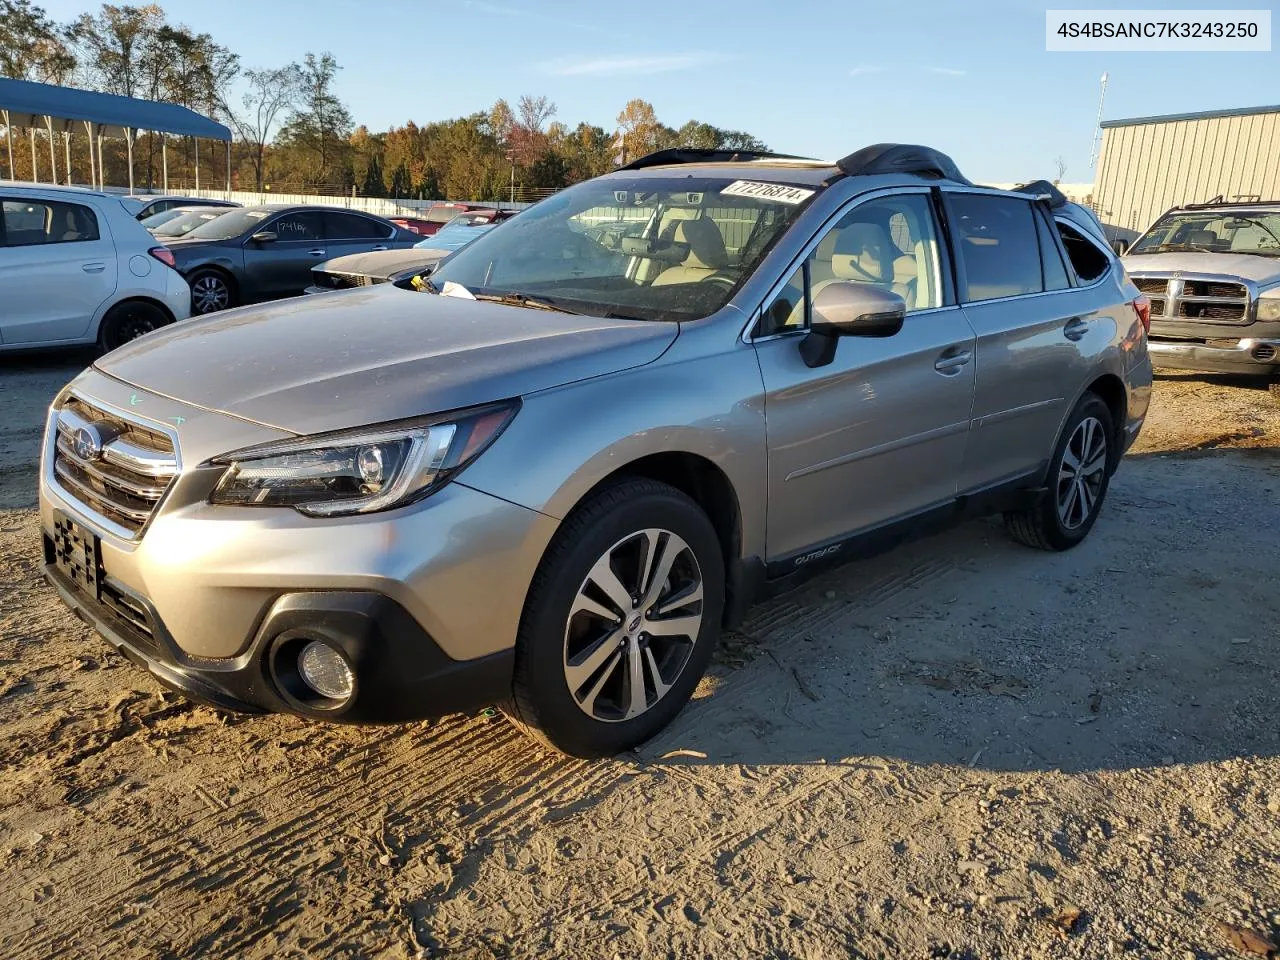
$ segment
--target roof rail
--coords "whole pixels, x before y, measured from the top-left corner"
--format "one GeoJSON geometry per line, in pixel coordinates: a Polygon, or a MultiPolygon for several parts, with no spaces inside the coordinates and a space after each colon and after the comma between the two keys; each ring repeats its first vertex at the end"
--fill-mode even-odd
{"type": "Polygon", "coordinates": [[[691,148],[668,148],[648,154],[617,168],[621,170],[637,170],[657,166],[692,163],[745,162],[762,159],[811,160],[811,158],[765,151],[691,148]]]}
{"type": "Polygon", "coordinates": [[[1233,207],[1242,206],[1280,206],[1280,200],[1227,200],[1221,194],[1206,202],[1182,204],[1171,209],[1185,209],[1189,210],[1202,209],[1223,206],[1233,207]]]}
{"type": "Polygon", "coordinates": [[[970,183],[960,172],[950,157],[934,149],[918,145],[883,143],[865,147],[839,160],[836,165],[846,176],[856,176],[893,173],[907,173],[946,179],[965,184],[970,183]]]}
{"type": "Polygon", "coordinates": [[[1015,192],[1030,194],[1039,199],[1045,200],[1051,208],[1055,209],[1065,206],[1070,200],[1053,184],[1043,179],[1015,186],[1011,189],[1015,192]]]}

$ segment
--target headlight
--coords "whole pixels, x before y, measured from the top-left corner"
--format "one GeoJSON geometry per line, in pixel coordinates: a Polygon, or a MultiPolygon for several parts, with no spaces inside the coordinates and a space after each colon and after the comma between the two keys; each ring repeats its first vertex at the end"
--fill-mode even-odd
{"type": "Polygon", "coordinates": [[[324,517],[369,513],[401,506],[421,498],[441,486],[496,439],[518,409],[518,403],[510,402],[466,411],[461,414],[317,436],[244,449],[211,461],[228,467],[210,498],[211,503],[246,506],[292,507],[305,514],[324,517]]]}
{"type": "Polygon", "coordinates": [[[1280,295],[1274,296],[1263,295],[1257,302],[1256,320],[1262,322],[1280,322],[1280,295]]]}

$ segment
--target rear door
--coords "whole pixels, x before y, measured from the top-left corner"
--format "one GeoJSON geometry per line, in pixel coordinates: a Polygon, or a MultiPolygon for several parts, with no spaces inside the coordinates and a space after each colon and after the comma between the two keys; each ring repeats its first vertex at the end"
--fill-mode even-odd
{"type": "Polygon", "coordinates": [[[255,241],[251,236],[244,241],[246,292],[251,299],[271,299],[300,294],[311,281],[311,268],[328,258],[324,234],[323,212],[313,210],[301,210],[282,213],[261,225],[256,232],[275,233],[275,239],[267,242],[255,241]]]}
{"type": "Polygon", "coordinates": [[[1098,311],[1090,298],[1072,285],[1057,241],[1041,206],[1025,197],[1002,192],[961,189],[944,190],[956,257],[959,295],[964,312],[977,334],[977,372],[971,433],[960,484],[962,494],[1021,479],[1041,469],[1052,451],[1065,407],[1081,389],[1086,367],[1081,358],[1081,343],[1088,338],[1098,311]]]}
{"type": "Polygon", "coordinates": [[[7,345],[73,340],[86,334],[97,310],[113,295],[117,281],[117,257],[105,220],[89,204],[7,196],[0,189],[0,211],[4,221],[3,242],[0,251],[0,336],[7,345]]]}
{"type": "Polygon", "coordinates": [[[324,215],[326,244],[330,259],[349,254],[388,249],[396,232],[394,226],[357,213],[342,211],[326,211],[324,215]]]}

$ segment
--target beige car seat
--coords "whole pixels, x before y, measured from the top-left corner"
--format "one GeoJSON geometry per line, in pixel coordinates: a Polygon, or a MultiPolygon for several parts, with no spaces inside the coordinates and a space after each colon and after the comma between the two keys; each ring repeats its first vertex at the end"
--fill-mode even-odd
{"type": "Polygon", "coordinates": [[[698,282],[728,266],[728,257],[725,245],[719,229],[713,221],[705,217],[679,221],[671,239],[689,245],[689,253],[683,263],[666,269],[654,279],[653,285],[661,285],[698,282]]]}

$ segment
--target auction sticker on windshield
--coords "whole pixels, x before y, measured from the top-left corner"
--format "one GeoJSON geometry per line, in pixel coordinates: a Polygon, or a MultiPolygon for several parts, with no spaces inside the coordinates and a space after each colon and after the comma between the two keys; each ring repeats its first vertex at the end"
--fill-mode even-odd
{"type": "Polygon", "coordinates": [[[738,196],[780,202],[790,204],[798,204],[812,196],[816,191],[783,184],[739,180],[729,185],[720,191],[722,196],[738,196]]]}

